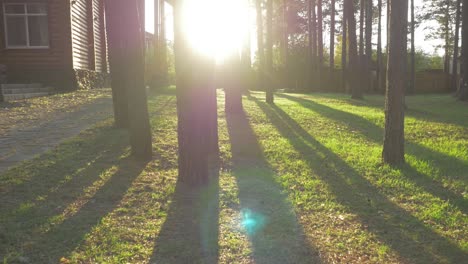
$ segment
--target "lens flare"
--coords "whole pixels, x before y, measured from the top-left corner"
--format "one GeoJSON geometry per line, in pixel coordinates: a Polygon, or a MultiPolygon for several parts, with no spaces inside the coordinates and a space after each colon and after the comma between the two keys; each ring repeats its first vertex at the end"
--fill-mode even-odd
{"type": "Polygon", "coordinates": [[[241,225],[242,227],[249,236],[253,236],[254,235],[259,231],[263,229],[265,225],[265,218],[262,214],[256,213],[249,209],[242,209],[241,212],[241,225]]]}

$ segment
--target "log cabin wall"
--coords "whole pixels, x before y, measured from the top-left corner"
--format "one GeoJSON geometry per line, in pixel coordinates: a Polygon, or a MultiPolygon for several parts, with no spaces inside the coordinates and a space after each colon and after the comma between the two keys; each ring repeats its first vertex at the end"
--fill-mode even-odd
{"type": "Polygon", "coordinates": [[[40,82],[49,85],[59,86],[68,85],[67,80],[72,78],[72,50],[70,24],[70,1],[64,0],[0,0],[0,64],[6,65],[7,79],[8,82],[17,83],[23,83],[40,82]],[[15,47],[7,46],[4,5],[9,3],[11,4],[40,3],[45,3],[47,7],[48,33],[48,47],[34,48],[36,47],[15,47]]]}
{"type": "Polygon", "coordinates": [[[92,5],[93,3],[93,14],[94,36],[94,50],[95,56],[94,54],[95,64],[95,71],[100,72],[107,72],[106,37],[105,32],[104,9],[103,1],[99,0],[93,0],[92,5]]]}
{"type": "MultiPolygon", "coordinates": [[[[86,89],[105,86],[107,82],[107,42],[106,38],[103,0],[0,0],[0,65],[6,65],[7,82],[14,83],[40,83],[53,86],[60,90],[73,90],[79,88],[86,89]],[[14,23],[19,22],[10,13],[18,12],[12,9],[18,8],[22,10],[26,27],[27,21],[35,19],[29,17],[29,12],[33,13],[33,6],[37,3],[45,4],[47,11],[46,28],[48,32],[47,44],[40,47],[33,46],[12,46],[11,41],[5,40],[8,34],[6,30],[7,18],[14,23]],[[4,4],[15,4],[14,8],[9,6],[10,11],[5,15],[4,4]]],[[[34,21],[30,21],[28,28],[34,26],[34,21]]],[[[42,36],[43,32],[36,32],[36,36],[42,36]]],[[[18,25],[14,24],[11,28],[17,30],[18,25]]]]}
{"type": "Polygon", "coordinates": [[[91,60],[94,58],[93,39],[92,11],[89,11],[91,0],[75,0],[71,2],[71,25],[72,39],[73,69],[84,70],[94,70],[94,62],[91,60]]]}

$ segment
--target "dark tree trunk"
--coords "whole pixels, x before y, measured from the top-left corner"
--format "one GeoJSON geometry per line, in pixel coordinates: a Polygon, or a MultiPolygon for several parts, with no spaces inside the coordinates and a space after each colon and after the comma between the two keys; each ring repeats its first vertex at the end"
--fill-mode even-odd
{"type": "Polygon", "coordinates": [[[385,163],[393,165],[404,163],[404,98],[407,62],[407,15],[408,9],[407,0],[395,1],[397,0],[390,0],[390,41],[388,63],[387,83],[385,107],[385,125],[383,151],[382,157],[385,163]]]}
{"type": "Polygon", "coordinates": [[[267,0],[267,25],[266,46],[267,44],[266,51],[266,61],[267,77],[266,98],[266,102],[270,104],[274,104],[274,100],[273,89],[274,91],[273,82],[273,26],[273,0],[267,0]]]}
{"type": "Polygon", "coordinates": [[[331,4],[330,31],[330,56],[329,60],[330,74],[330,78],[329,76],[330,81],[332,81],[334,77],[335,59],[334,61],[335,51],[335,0],[331,0],[331,4]]]}
{"type": "Polygon", "coordinates": [[[347,26],[347,15],[348,11],[345,9],[347,9],[347,5],[346,2],[343,6],[343,10],[342,29],[342,54],[341,58],[342,72],[342,89],[343,91],[347,91],[347,84],[348,80],[347,75],[347,49],[348,45],[347,26]]]}
{"type": "Polygon", "coordinates": [[[348,73],[351,89],[351,95],[353,99],[363,99],[362,92],[359,82],[359,73],[360,73],[358,56],[357,51],[356,21],[354,14],[354,6],[352,0],[344,0],[347,6],[346,8],[347,12],[348,37],[349,41],[349,62],[348,73]]]}
{"type": "Polygon", "coordinates": [[[160,24],[159,4],[159,0],[154,0],[154,21],[153,19],[154,27],[153,52],[154,56],[152,64],[154,64],[153,80],[153,84],[154,88],[158,87],[160,85],[161,79],[160,73],[161,69],[160,48],[159,46],[160,42],[159,38],[160,34],[160,28],[159,30],[160,24]]]}
{"type": "Polygon", "coordinates": [[[243,111],[242,104],[242,85],[241,81],[243,79],[241,75],[241,71],[243,66],[241,60],[237,54],[234,54],[224,61],[224,71],[223,75],[224,79],[225,99],[225,111],[228,113],[240,113],[243,111]]]}
{"type": "Polygon", "coordinates": [[[214,118],[216,114],[216,103],[214,79],[214,59],[202,56],[193,51],[184,32],[183,17],[183,8],[185,1],[179,0],[174,2],[173,13],[174,11],[174,31],[175,65],[177,74],[176,81],[177,110],[178,116],[178,147],[179,181],[194,186],[208,184],[210,177],[209,171],[212,159],[216,153],[217,147],[217,126],[217,122],[214,118]],[[195,71],[193,65],[198,65],[195,71]]]}
{"type": "Polygon", "coordinates": [[[410,81],[408,89],[408,94],[413,94],[415,89],[415,30],[414,9],[414,0],[411,0],[410,10],[411,12],[410,17],[411,15],[411,23],[410,27],[411,37],[411,44],[410,63],[410,81]]]}
{"type": "Polygon", "coordinates": [[[461,58],[462,68],[461,66],[462,72],[462,78],[461,82],[460,89],[458,96],[460,100],[468,100],[468,0],[463,0],[462,5],[462,41],[461,58]]]}
{"type": "Polygon", "coordinates": [[[130,143],[133,155],[141,160],[150,160],[152,157],[152,149],[151,132],[148,113],[146,92],[144,80],[144,69],[145,65],[144,58],[144,42],[142,42],[142,36],[144,28],[141,16],[145,11],[141,9],[139,0],[125,0],[123,6],[125,7],[122,11],[122,29],[124,40],[124,59],[126,67],[124,72],[125,80],[125,84],[127,91],[128,105],[129,125],[130,143]]]}
{"type": "Polygon", "coordinates": [[[106,26],[108,41],[109,63],[109,67],[111,78],[111,83],[115,125],[117,128],[128,128],[129,124],[128,111],[128,104],[126,91],[124,83],[125,62],[123,56],[124,51],[123,48],[123,37],[121,29],[122,28],[121,19],[120,19],[123,8],[121,1],[116,1],[106,0],[105,5],[105,11],[107,27],[106,26]]]}
{"type": "Polygon", "coordinates": [[[307,5],[307,20],[308,40],[308,52],[307,75],[307,79],[308,85],[312,85],[312,80],[313,78],[311,73],[312,73],[314,57],[313,41],[314,41],[313,37],[313,33],[312,10],[312,4],[314,0],[308,0],[307,5]]]}
{"type": "Polygon", "coordinates": [[[367,0],[360,0],[360,4],[359,23],[359,27],[360,25],[359,32],[359,58],[361,59],[364,55],[364,30],[365,6],[365,1],[367,0]]]}
{"type": "Polygon", "coordinates": [[[318,48],[317,33],[317,24],[316,5],[316,0],[311,0],[311,21],[312,41],[312,47],[313,67],[315,72],[315,68],[317,65],[318,48]]]}
{"type": "Polygon", "coordinates": [[[166,29],[165,4],[165,0],[160,0],[159,16],[160,22],[160,34],[159,38],[160,42],[159,46],[160,50],[159,54],[160,56],[160,71],[161,81],[162,85],[169,85],[168,74],[167,49],[166,33],[166,29]]]}
{"type": "Polygon", "coordinates": [[[256,8],[256,12],[257,34],[257,43],[258,71],[258,85],[260,89],[265,89],[265,61],[264,54],[265,56],[264,49],[264,38],[263,27],[262,2],[261,0],[255,0],[256,8]]]}
{"type": "Polygon", "coordinates": [[[365,53],[364,66],[363,64],[364,69],[363,84],[367,91],[371,90],[372,80],[371,68],[372,64],[372,33],[373,5],[372,0],[366,0],[365,22],[365,41],[366,39],[365,48],[365,53]]]}
{"type": "Polygon", "coordinates": [[[283,49],[282,49],[284,53],[283,58],[283,64],[284,70],[283,74],[284,74],[283,78],[285,78],[287,87],[290,87],[289,68],[289,33],[288,12],[288,0],[283,0],[283,19],[284,23],[283,28],[283,49]]]}
{"type": "MultiPolygon", "coordinates": [[[[447,1],[447,3],[445,13],[444,24],[445,44],[445,48],[444,67],[444,71],[447,75],[447,77],[449,77],[450,71],[449,66],[450,68],[450,26],[449,22],[450,18],[450,1],[447,1]]],[[[451,78],[447,78],[448,82],[451,78]]]]}
{"type": "Polygon", "coordinates": [[[461,0],[457,0],[456,5],[456,15],[455,26],[454,47],[453,61],[452,68],[451,91],[456,92],[458,88],[458,67],[459,59],[458,61],[459,51],[459,35],[460,27],[461,5],[461,0]]]}
{"type": "Polygon", "coordinates": [[[322,88],[322,72],[324,56],[323,51],[323,19],[322,4],[322,0],[317,0],[317,39],[318,51],[317,49],[318,55],[318,68],[317,66],[318,71],[318,75],[317,75],[320,88],[322,88]]]}
{"type": "Polygon", "coordinates": [[[377,84],[376,89],[377,91],[381,91],[383,86],[382,69],[382,0],[378,0],[378,19],[377,48],[377,72],[376,70],[377,84]]]}

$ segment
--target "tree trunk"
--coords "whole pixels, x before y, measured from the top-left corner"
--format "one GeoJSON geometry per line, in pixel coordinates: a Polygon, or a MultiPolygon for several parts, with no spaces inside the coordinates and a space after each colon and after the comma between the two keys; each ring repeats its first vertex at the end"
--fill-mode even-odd
{"type": "Polygon", "coordinates": [[[225,94],[225,111],[228,113],[240,113],[243,111],[242,104],[242,88],[241,80],[243,80],[241,75],[241,71],[243,66],[240,58],[236,53],[231,56],[224,61],[224,70],[223,74],[225,94]]]}
{"type": "Polygon", "coordinates": [[[266,46],[267,44],[266,51],[266,61],[267,77],[266,98],[266,102],[270,104],[274,104],[273,85],[273,47],[273,0],[267,0],[267,25],[266,46]]]}
{"type": "Polygon", "coordinates": [[[365,22],[365,37],[366,41],[365,46],[365,59],[363,67],[364,67],[364,74],[363,78],[365,90],[370,91],[372,88],[372,75],[371,71],[372,61],[372,35],[373,5],[372,0],[366,0],[365,22]]]}
{"type": "Polygon", "coordinates": [[[411,35],[411,45],[410,64],[410,81],[408,89],[408,94],[413,94],[415,90],[415,30],[414,9],[414,0],[411,0],[411,4],[410,8],[411,12],[410,17],[411,15],[411,29],[410,27],[411,35]]]}
{"type": "Polygon", "coordinates": [[[378,18],[377,49],[377,72],[376,70],[377,84],[376,89],[377,91],[381,91],[383,86],[382,83],[382,54],[382,0],[378,0],[378,18]]]}
{"type": "Polygon", "coordinates": [[[331,0],[330,29],[330,55],[329,62],[330,74],[329,78],[331,84],[334,78],[335,60],[334,62],[335,50],[335,0],[331,0]]]}
{"type": "Polygon", "coordinates": [[[346,9],[348,7],[347,6],[346,2],[343,6],[342,30],[342,52],[341,56],[342,74],[342,89],[343,91],[347,91],[347,62],[347,48],[348,44],[347,29],[347,13],[348,13],[346,9]]]}
{"type": "Polygon", "coordinates": [[[307,85],[311,86],[313,77],[312,75],[313,69],[314,54],[313,41],[314,41],[313,37],[313,33],[312,12],[312,8],[313,10],[312,4],[314,0],[308,0],[307,5],[307,20],[308,40],[308,50],[307,76],[307,80],[308,84],[307,85]]]}
{"type": "Polygon", "coordinates": [[[264,43],[263,22],[262,7],[261,0],[255,0],[256,8],[256,12],[257,34],[257,43],[258,71],[258,85],[260,89],[265,89],[265,72],[264,47],[264,43]]]}
{"type": "MultiPolygon", "coordinates": [[[[450,73],[450,68],[449,70],[450,64],[450,27],[449,23],[450,17],[450,1],[447,1],[446,10],[444,21],[445,42],[445,48],[444,67],[444,71],[447,75],[447,77],[449,77],[450,73]]],[[[450,80],[450,78],[447,78],[447,80],[450,80]]]]}
{"type": "Polygon", "coordinates": [[[125,62],[123,58],[123,37],[121,29],[122,27],[120,16],[123,9],[121,1],[116,1],[106,0],[105,5],[105,12],[107,27],[106,26],[108,41],[109,63],[109,67],[111,78],[111,82],[114,116],[114,123],[117,128],[128,128],[129,124],[128,111],[128,104],[126,91],[124,83],[125,62]]]}
{"type": "Polygon", "coordinates": [[[349,65],[348,69],[349,69],[348,73],[351,89],[351,95],[352,99],[363,99],[362,92],[359,82],[359,73],[360,73],[358,56],[357,51],[356,21],[354,14],[354,9],[353,0],[344,0],[347,6],[346,8],[347,12],[347,18],[349,46],[349,65]]]}
{"type": "Polygon", "coordinates": [[[456,13],[455,28],[454,47],[453,60],[452,69],[451,90],[454,92],[456,92],[458,88],[458,67],[459,59],[458,61],[459,51],[459,36],[460,26],[461,4],[461,0],[457,0],[456,5],[456,13]]]}
{"type": "Polygon", "coordinates": [[[178,147],[179,181],[194,186],[208,184],[210,177],[209,168],[210,170],[211,157],[217,148],[217,140],[215,141],[217,127],[213,127],[218,123],[214,119],[216,112],[216,101],[214,96],[216,92],[214,82],[214,59],[197,54],[191,47],[184,30],[183,19],[183,7],[186,1],[184,0],[179,0],[174,2],[173,10],[174,14],[174,43],[176,75],[176,88],[178,123],[178,147]],[[195,71],[193,65],[198,65],[195,71]]]}
{"type": "Polygon", "coordinates": [[[317,53],[318,51],[318,63],[317,68],[318,72],[317,76],[318,82],[320,89],[322,89],[322,72],[324,56],[323,51],[323,21],[322,4],[322,0],[317,0],[317,42],[318,48],[317,53]]]}
{"type": "Polygon", "coordinates": [[[145,65],[144,58],[144,44],[141,37],[144,30],[140,15],[145,12],[141,8],[139,0],[124,0],[123,8],[121,15],[122,25],[121,29],[124,39],[124,52],[125,70],[123,75],[125,76],[125,86],[127,90],[128,106],[130,143],[133,155],[141,160],[150,160],[152,157],[152,151],[151,132],[148,113],[146,92],[144,80],[144,69],[145,65]]]}
{"type": "Polygon", "coordinates": [[[159,38],[160,42],[159,46],[160,50],[159,55],[160,53],[160,65],[161,81],[162,85],[169,85],[168,74],[167,49],[166,30],[165,4],[165,0],[160,0],[160,6],[159,10],[160,12],[159,16],[160,20],[160,34],[159,38]]]}
{"type": "Polygon", "coordinates": [[[283,0],[283,18],[284,22],[283,29],[283,41],[284,45],[283,50],[284,54],[283,61],[284,73],[283,71],[284,76],[283,77],[286,83],[285,83],[288,88],[290,87],[290,78],[288,72],[289,74],[289,33],[288,12],[288,0],[283,0]]]}
{"type": "Polygon", "coordinates": [[[360,25],[359,32],[359,55],[360,61],[364,54],[364,30],[365,6],[365,1],[367,0],[360,0],[360,6],[359,21],[360,25]]]}
{"type": "Polygon", "coordinates": [[[154,69],[153,75],[152,86],[155,88],[159,87],[161,80],[160,72],[161,68],[160,50],[159,43],[160,45],[159,35],[160,37],[160,33],[159,26],[160,28],[159,4],[159,0],[154,0],[154,17],[153,21],[154,25],[154,30],[153,49],[153,53],[154,55],[152,63],[154,66],[153,71],[154,69]]]}
{"type": "Polygon", "coordinates": [[[390,41],[388,63],[387,83],[385,107],[385,126],[383,152],[382,156],[385,163],[392,165],[396,165],[404,163],[404,98],[407,62],[407,15],[408,9],[407,0],[395,1],[397,0],[390,0],[390,41]]]}
{"type": "Polygon", "coordinates": [[[460,90],[457,97],[461,100],[468,100],[468,0],[463,0],[462,5],[462,47],[461,51],[462,75],[460,90]]]}
{"type": "Polygon", "coordinates": [[[316,0],[311,0],[311,21],[312,41],[312,45],[313,69],[315,72],[315,68],[317,65],[318,48],[317,47],[318,43],[317,38],[317,25],[316,6],[316,0]]]}

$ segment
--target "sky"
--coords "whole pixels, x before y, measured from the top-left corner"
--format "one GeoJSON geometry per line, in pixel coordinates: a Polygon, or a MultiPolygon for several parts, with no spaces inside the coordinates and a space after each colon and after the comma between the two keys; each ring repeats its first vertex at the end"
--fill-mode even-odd
{"type": "MultiPolygon", "coordinates": [[[[423,28],[433,26],[435,22],[428,22],[421,25],[415,32],[415,41],[417,49],[421,49],[428,53],[432,53],[436,52],[435,47],[443,41],[440,40],[433,40],[429,41],[424,39],[428,32],[429,31],[423,28]]],[[[154,11],[154,0],[145,0],[146,2],[145,14],[146,20],[146,31],[153,33],[154,31],[153,15],[154,11]]],[[[172,8],[168,3],[165,7],[166,15],[166,32],[168,40],[173,40],[173,26],[171,22],[173,17],[172,12],[172,8]]],[[[423,6],[423,0],[415,0],[415,4],[416,16],[418,15],[417,10],[423,6]]],[[[255,36],[255,20],[253,17],[252,22],[252,36],[255,36]]],[[[383,26],[383,34],[382,32],[383,43],[386,43],[386,37],[385,26],[383,26]]],[[[382,12],[383,16],[382,21],[386,21],[386,12],[385,8],[382,12]]],[[[443,55],[443,50],[441,49],[437,51],[438,55],[443,55]]],[[[376,43],[376,40],[373,40],[373,43],[376,43]]],[[[255,13],[251,16],[255,17],[255,13]]]]}

